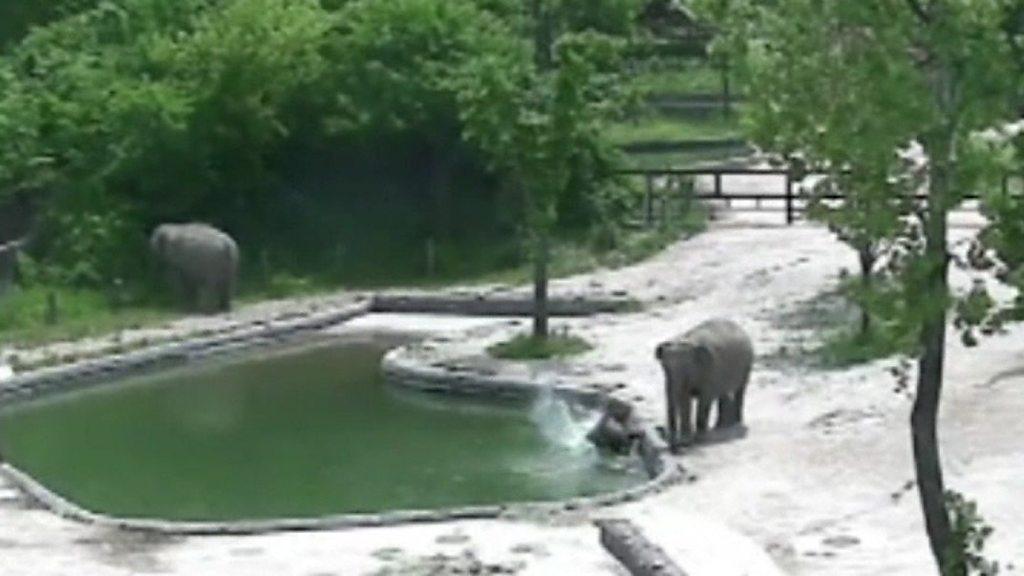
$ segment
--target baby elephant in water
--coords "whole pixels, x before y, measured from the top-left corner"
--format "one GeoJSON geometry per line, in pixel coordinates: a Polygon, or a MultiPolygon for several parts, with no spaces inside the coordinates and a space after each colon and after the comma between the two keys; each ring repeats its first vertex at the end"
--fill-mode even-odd
{"type": "Polygon", "coordinates": [[[711,406],[716,400],[718,404],[717,429],[742,424],[744,397],[753,362],[753,347],[750,338],[742,328],[730,320],[716,319],[702,323],[685,333],[658,346],[655,354],[664,369],[666,379],[667,423],[667,440],[673,449],[703,438],[707,431],[711,406]],[[697,433],[694,439],[691,416],[693,398],[697,399],[697,433]]]}

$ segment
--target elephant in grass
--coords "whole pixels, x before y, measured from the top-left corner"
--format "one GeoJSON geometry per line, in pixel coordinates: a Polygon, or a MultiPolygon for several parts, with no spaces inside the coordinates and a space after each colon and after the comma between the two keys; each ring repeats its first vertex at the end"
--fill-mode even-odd
{"type": "Polygon", "coordinates": [[[754,354],[751,340],[742,328],[731,320],[713,319],[700,324],[683,334],[659,345],[655,354],[665,372],[667,412],[667,440],[673,449],[703,438],[706,434],[711,407],[717,400],[718,412],[716,428],[720,429],[742,424],[744,398],[752,367],[754,354]],[[696,437],[692,427],[692,401],[697,398],[696,437]]]}
{"type": "Polygon", "coordinates": [[[150,240],[151,251],[167,275],[175,290],[191,308],[203,311],[229,311],[237,279],[239,260],[239,250],[235,241],[227,234],[209,225],[196,223],[183,224],[164,224],[157,227],[152,234],[150,240]]]}

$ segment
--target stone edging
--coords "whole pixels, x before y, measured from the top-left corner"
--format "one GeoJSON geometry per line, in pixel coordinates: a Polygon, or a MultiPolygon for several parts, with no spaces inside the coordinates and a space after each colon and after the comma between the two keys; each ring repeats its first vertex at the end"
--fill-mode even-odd
{"type": "MultiPolygon", "coordinates": [[[[469,316],[529,316],[533,310],[533,298],[514,294],[510,295],[478,293],[461,294],[455,293],[425,294],[377,293],[372,298],[371,311],[385,313],[408,313],[453,314],[469,316]]],[[[570,298],[553,296],[547,304],[550,316],[573,317],[590,316],[600,314],[628,312],[637,308],[640,303],[625,295],[596,298],[580,296],[570,298]]]]}
{"type": "MultiPolygon", "coordinates": [[[[59,516],[86,524],[116,529],[175,535],[242,535],[292,531],[303,531],[376,527],[476,519],[515,518],[537,513],[554,515],[563,512],[604,508],[634,501],[663,490],[683,478],[682,469],[665,463],[666,447],[652,428],[643,428],[638,450],[651,481],[617,492],[556,502],[533,502],[434,510],[409,510],[370,514],[349,514],[312,518],[227,522],[187,522],[118,518],[86,510],[47,488],[26,473],[7,463],[0,462],[0,472],[25,494],[59,516]]],[[[26,373],[0,384],[0,402],[18,402],[98,385],[114,377],[120,377],[156,368],[178,366],[197,360],[258,347],[288,343],[370,312],[374,307],[371,301],[357,303],[327,312],[316,312],[294,319],[253,323],[236,331],[188,340],[26,373]]],[[[520,398],[536,396],[542,389],[532,382],[477,375],[468,376],[400,360],[405,347],[401,347],[384,356],[383,367],[385,373],[395,384],[413,388],[520,398]]],[[[562,386],[553,390],[559,395],[593,407],[611,401],[605,394],[562,386]]]]}

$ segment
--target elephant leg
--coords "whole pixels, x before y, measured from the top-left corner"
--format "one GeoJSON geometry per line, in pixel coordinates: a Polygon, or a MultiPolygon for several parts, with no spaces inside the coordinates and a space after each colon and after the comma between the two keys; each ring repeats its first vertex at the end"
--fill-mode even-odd
{"type": "Polygon", "coordinates": [[[208,314],[212,312],[214,307],[215,294],[216,290],[214,286],[205,283],[197,287],[197,310],[204,314],[208,314]]]}
{"type": "Polygon", "coordinates": [[[685,390],[681,395],[680,409],[682,410],[681,415],[681,434],[680,443],[685,444],[692,443],[693,439],[693,403],[689,391],[685,390]]]}
{"type": "Polygon", "coordinates": [[[667,420],[666,425],[667,425],[666,432],[667,436],[666,440],[670,447],[675,447],[679,439],[679,417],[680,411],[678,395],[675,393],[676,387],[673,382],[674,376],[670,374],[666,374],[666,384],[665,388],[666,394],[667,420]]]}
{"type": "Polygon", "coordinates": [[[710,396],[702,394],[698,400],[697,417],[697,438],[703,438],[707,432],[710,413],[713,402],[713,400],[710,396]]]}
{"type": "Polygon", "coordinates": [[[187,309],[192,312],[200,310],[201,304],[201,290],[199,286],[188,279],[183,277],[181,281],[183,300],[187,309]]]}
{"type": "Polygon", "coordinates": [[[217,287],[217,307],[219,312],[229,312],[231,308],[231,294],[230,283],[226,282],[221,282],[217,287]]]}
{"type": "Polygon", "coordinates": [[[724,394],[718,398],[718,412],[716,424],[716,429],[723,429],[735,424],[735,409],[733,401],[728,394],[724,394]]]}
{"type": "Polygon", "coordinates": [[[744,385],[735,392],[733,404],[733,424],[738,425],[743,424],[743,412],[745,392],[746,385],[744,385]]]}
{"type": "Polygon", "coordinates": [[[674,446],[678,443],[680,434],[679,425],[680,424],[678,400],[670,394],[667,399],[667,437],[666,439],[670,446],[674,446]]]}

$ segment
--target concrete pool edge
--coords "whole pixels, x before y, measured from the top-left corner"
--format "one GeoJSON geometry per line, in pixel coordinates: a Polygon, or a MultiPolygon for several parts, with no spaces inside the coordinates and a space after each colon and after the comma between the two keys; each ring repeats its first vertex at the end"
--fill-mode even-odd
{"type": "MultiPolygon", "coordinates": [[[[638,500],[663,490],[682,479],[681,468],[666,465],[662,455],[666,449],[653,430],[645,428],[639,442],[639,452],[649,480],[627,489],[593,496],[546,502],[512,502],[499,505],[471,506],[432,510],[407,510],[370,514],[344,514],[311,518],[224,522],[190,522],[121,518],[90,511],[61,496],[10,463],[0,462],[0,473],[24,494],[58,516],[86,524],[130,531],[140,531],[174,535],[237,535],[393,526],[420,523],[437,523],[470,519],[512,519],[533,515],[554,515],[564,512],[602,509],[638,500]]],[[[17,403],[102,385],[112,379],[161,368],[169,368],[235,352],[245,352],[262,347],[276,347],[299,342],[372,311],[372,301],[362,301],[332,310],[311,313],[295,319],[258,322],[236,331],[192,338],[21,374],[0,384],[0,403],[17,403]]],[[[534,395],[543,389],[541,385],[528,381],[483,380],[472,383],[460,376],[444,391],[464,393],[476,385],[476,393],[493,397],[534,395]]],[[[592,406],[608,399],[601,393],[569,387],[557,387],[556,394],[592,406]]],[[[417,369],[407,366],[404,374],[406,387],[417,378],[422,382],[439,376],[426,366],[417,369]]],[[[385,361],[383,369],[392,381],[397,374],[391,362],[385,361]]]]}
{"type": "MultiPolygon", "coordinates": [[[[260,302],[243,307],[228,314],[211,316],[186,316],[162,325],[136,327],[110,334],[22,348],[14,346],[7,350],[0,346],[0,387],[13,376],[32,374],[145,349],[151,349],[195,339],[215,337],[243,338],[246,332],[265,328],[269,325],[305,324],[306,320],[355,306],[361,309],[363,314],[387,314],[453,316],[500,317],[529,316],[532,310],[532,296],[517,290],[493,287],[428,290],[397,290],[342,292],[308,298],[260,302]],[[6,367],[12,374],[1,372],[6,367]]],[[[582,317],[633,312],[642,308],[643,303],[624,293],[598,294],[553,293],[549,301],[551,317],[582,317]]]]}
{"type": "Polygon", "coordinates": [[[192,522],[120,518],[90,511],[57,494],[23,471],[8,463],[0,463],[0,473],[26,496],[57,516],[87,525],[133,532],[144,532],[172,536],[238,536],[293,532],[324,531],[346,529],[390,527],[428,523],[440,523],[464,520],[510,520],[588,510],[597,510],[636,501],[665,489],[683,478],[678,468],[665,468],[659,476],[635,487],[592,497],[584,497],[552,502],[515,502],[499,505],[471,506],[431,510],[406,510],[369,514],[343,514],[312,518],[291,518],[266,520],[223,522],[192,522]]]}
{"type": "Polygon", "coordinates": [[[159,368],[172,367],[215,356],[244,351],[259,347],[280,345],[343,323],[368,313],[373,303],[364,301],[325,311],[312,313],[293,319],[256,322],[235,330],[218,333],[211,336],[193,335],[179,341],[166,342],[121,353],[112,353],[89,359],[20,373],[8,380],[0,382],[0,403],[25,401],[53,394],[65,393],[102,384],[114,377],[122,377],[159,368]]]}

